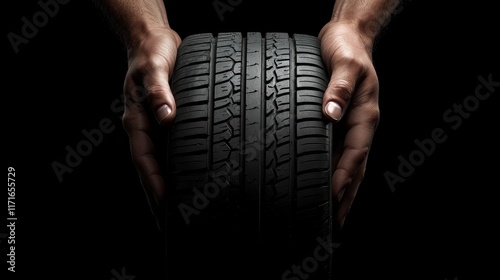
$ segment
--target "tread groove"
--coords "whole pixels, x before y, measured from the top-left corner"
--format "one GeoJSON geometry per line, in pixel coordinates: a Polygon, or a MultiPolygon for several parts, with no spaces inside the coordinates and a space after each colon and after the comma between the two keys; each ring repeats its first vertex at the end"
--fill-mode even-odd
{"type": "MultiPolygon", "coordinates": [[[[168,136],[167,149],[169,183],[167,187],[173,189],[169,208],[175,221],[171,227],[179,252],[187,257],[194,249],[201,253],[194,257],[205,264],[219,261],[209,257],[215,252],[222,252],[226,265],[244,266],[246,260],[238,252],[258,252],[262,258],[257,261],[273,265],[278,277],[292,265],[301,262],[314,247],[317,237],[325,238],[332,230],[332,200],[330,195],[332,136],[332,126],[324,120],[322,113],[322,96],[329,80],[321,61],[319,39],[313,36],[275,32],[266,33],[252,32],[227,32],[216,34],[208,33],[188,36],[181,44],[171,82],[172,90],[177,106],[177,115],[168,136]],[[197,212],[190,212],[190,224],[186,223],[178,206],[182,204],[197,212]],[[203,196],[207,197],[206,205],[200,205],[204,203],[203,196]],[[207,184],[213,187],[207,192],[207,184]]],[[[325,279],[332,266],[331,261],[323,263],[310,279],[325,279]]],[[[180,259],[175,261],[181,267],[189,266],[180,259]]]]}

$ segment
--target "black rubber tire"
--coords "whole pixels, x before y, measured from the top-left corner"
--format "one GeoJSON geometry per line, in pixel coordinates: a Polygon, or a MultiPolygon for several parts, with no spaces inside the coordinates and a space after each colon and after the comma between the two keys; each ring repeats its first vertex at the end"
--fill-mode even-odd
{"type": "MultiPolygon", "coordinates": [[[[321,56],[318,38],[310,35],[281,33],[235,33],[197,34],[185,38],[179,49],[171,84],[177,107],[177,115],[171,128],[168,143],[168,186],[167,237],[168,270],[170,275],[182,275],[182,280],[202,276],[206,278],[213,276],[217,279],[237,279],[258,277],[262,279],[294,279],[293,274],[285,275],[292,265],[302,266],[305,259],[313,256],[313,250],[319,246],[320,240],[326,241],[332,232],[331,171],[331,126],[322,115],[322,99],[328,80],[321,56]]],[[[326,260],[306,261],[308,279],[327,279],[331,265],[331,257],[326,260]]]]}

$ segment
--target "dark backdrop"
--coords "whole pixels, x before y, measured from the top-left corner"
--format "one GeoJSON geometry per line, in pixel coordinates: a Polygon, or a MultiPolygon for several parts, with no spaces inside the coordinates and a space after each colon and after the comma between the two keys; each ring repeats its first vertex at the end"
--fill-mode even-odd
{"type": "MultiPolygon", "coordinates": [[[[376,46],[374,58],[380,81],[381,122],[373,144],[365,180],[346,222],[339,248],[335,252],[335,279],[480,279],[486,275],[495,275],[489,255],[498,255],[494,247],[494,224],[498,222],[495,192],[497,188],[498,142],[497,129],[498,85],[489,88],[489,96],[474,97],[481,78],[500,82],[498,51],[498,27],[493,26],[493,19],[498,16],[493,7],[479,2],[459,4],[455,1],[406,1],[382,34],[376,46]],[[384,174],[400,174],[397,165],[420,152],[416,142],[431,138],[435,129],[443,131],[447,138],[424,156],[414,169],[406,170],[404,182],[395,182],[391,187],[384,174]],[[462,115],[456,113],[459,105],[467,111],[462,115]]],[[[21,36],[25,18],[29,21],[42,10],[37,1],[18,1],[4,5],[2,12],[2,103],[4,110],[4,150],[7,155],[7,165],[16,169],[16,274],[8,272],[9,280],[16,276],[56,279],[159,279],[164,273],[164,243],[155,224],[129,156],[128,139],[121,126],[120,113],[113,109],[121,97],[127,59],[123,48],[90,1],[69,1],[47,18],[39,17],[39,27],[16,49],[8,38],[14,33],[21,36]],[[69,148],[74,150],[85,137],[83,131],[98,129],[102,121],[106,129],[101,142],[59,180],[52,167],[53,162],[64,163],[69,148]]],[[[171,25],[182,37],[196,32],[239,31],[282,31],[315,34],[328,18],[332,5],[313,1],[283,5],[277,14],[269,4],[259,6],[253,1],[244,0],[219,17],[211,0],[198,5],[191,2],[167,3],[171,25]]],[[[1,236],[2,272],[7,271],[7,228],[2,225],[1,236]]],[[[487,94],[488,90],[484,86],[479,93],[487,94]]],[[[0,192],[6,198],[6,187],[0,192]]]]}

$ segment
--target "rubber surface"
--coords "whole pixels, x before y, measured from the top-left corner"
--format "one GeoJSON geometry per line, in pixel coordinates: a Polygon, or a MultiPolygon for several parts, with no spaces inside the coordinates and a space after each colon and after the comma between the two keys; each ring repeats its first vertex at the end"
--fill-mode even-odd
{"type": "Polygon", "coordinates": [[[303,266],[309,279],[326,279],[330,266],[330,258],[312,261],[314,249],[331,234],[330,168],[332,128],[322,116],[322,97],[328,81],[321,57],[318,38],[307,35],[280,33],[223,33],[215,35],[206,33],[186,37],[179,49],[171,85],[178,111],[168,139],[168,173],[167,252],[169,260],[169,274],[188,279],[213,276],[219,279],[237,279],[258,277],[262,279],[294,279],[293,271],[287,274],[293,265],[303,266]]]}

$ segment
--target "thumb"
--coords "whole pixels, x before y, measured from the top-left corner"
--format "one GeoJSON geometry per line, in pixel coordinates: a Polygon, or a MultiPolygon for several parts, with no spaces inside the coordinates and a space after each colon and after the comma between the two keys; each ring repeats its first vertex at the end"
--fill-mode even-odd
{"type": "Polygon", "coordinates": [[[168,80],[168,73],[162,73],[158,71],[144,78],[144,85],[148,102],[151,108],[158,123],[162,125],[166,125],[171,123],[175,117],[176,113],[176,107],[175,100],[172,93],[168,80]]]}
{"type": "Polygon", "coordinates": [[[337,122],[342,118],[354,92],[356,85],[358,74],[355,68],[347,67],[341,67],[343,68],[333,69],[330,81],[323,97],[323,114],[330,122],[337,122]]]}

